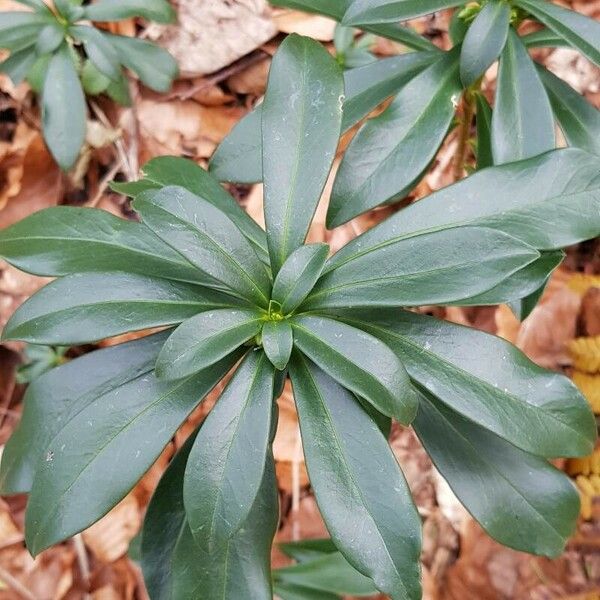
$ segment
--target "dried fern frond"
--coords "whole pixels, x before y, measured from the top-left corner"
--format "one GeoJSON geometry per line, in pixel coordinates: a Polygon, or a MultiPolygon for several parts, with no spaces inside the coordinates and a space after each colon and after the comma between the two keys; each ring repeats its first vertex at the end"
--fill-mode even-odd
{"type": "Polygon", "coordinates": [[[572,358],[574,366],[577,371],[594,374],[600,372],[600,336],[590,337],[578,338],[569,342],[569,351],[572,358]]]}

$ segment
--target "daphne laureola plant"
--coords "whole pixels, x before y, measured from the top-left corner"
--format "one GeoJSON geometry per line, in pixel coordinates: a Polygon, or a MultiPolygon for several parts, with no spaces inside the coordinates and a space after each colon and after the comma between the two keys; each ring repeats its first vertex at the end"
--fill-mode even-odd
{"type": "MultiPolygon", "coordinates": [[[[328,245],[304,243],[332,164],[341,133],[400,87],[402,91],[384,116],[366,122],[352,144],[371,143],[371,176],[359,183],[358,154],[351,145],[339,170],[328,214],[330,227],[401,195],[425,167],[430,124],[445,135],[451,123],[469,31],[449,53],[428,48],[345,72],[317,41],[289,35],[273,58],[265,101],[222,145],[212,163],[213,176],[187,160],[163,156],[147,163],[142,180],[114,186],[131,197],[142,222],[125,221],[100,210],[63,207],[42,210],[0,233],[0,255],[23,271],[57,278],[19,308],[4,329],[3,338],[50,346],[68,346],[156,328],[160,331],[85,355],[38,377],[27,389],[22,420],[3,453],[0,476],[3,494],[29,493],[25,542],[34,555],[90,526],[122,500],[158,457],[187,417],[222,379],[232,373],[214,408],[172,461],[149,504],[142,535],[142,566],[151,598],[255,600],[315,598],[315,590],[332,591],[307,581],[316,569],[346,568],[339,593],[364,595],[379,590],[395,600],[420,598],[421,523],[407,484],[387,442],[392,420],[414,429],[436,466],[466,508],[493,539],[513,548],[550,557],[560,553],[574,528],[580,504],[574,486],[548,459],[590,454],[596,438],[596,423],[587,403],[567,377],[541,369],[505,340],[410,310],[421,305],[475,305],[517,303],[538,293],[563,257],[562,248],[597,236],[600,231],[600,158],[585,148],[552,149],[534,144],[523,111],[529,102],[516,93],[512,130],[490,127],[494,164],[399,211],[331,256],[328,245]],[[332,540],[286,549],[300,565],[270,574],[270,552],[279,517],[272,445],[277,419],[277,399],[287,378],[291,379],[310,482],[332,540]],[[217,181],[250,178],[264,181],[265,233],[217,181]],[[432,96],[404,93],[418,81],[443,88],[432,96]],[[519,156],[498,154],[512,138],[519,156]],[[381,169],[378,150],[393,148],[381,169]]],[[[422,46],[430,42],[394,22],[461,3],[445,0],[358,0],[350,6],[351,23],[422,46]]],[[[541,19],[561,39],[581,41],[589,56],[600,49],[596,22],[567,32],[569,20],[542,16],[562,9],[538,0],[518,0],[512,7],[541,19]]],[[[517,35],[508,25],[500,81],[516,54],[526,63],[517,35]]],[[[306,9],[346,7],[344,2],[285,2],[306,9]]],[[[478,15],[500,10],[492,0],[480,8],[478,15]]],[[[581,122],[565,114],[559,124],[581,122]]],[[[577,131],[584,140],[587,121],[577,131]]]]}

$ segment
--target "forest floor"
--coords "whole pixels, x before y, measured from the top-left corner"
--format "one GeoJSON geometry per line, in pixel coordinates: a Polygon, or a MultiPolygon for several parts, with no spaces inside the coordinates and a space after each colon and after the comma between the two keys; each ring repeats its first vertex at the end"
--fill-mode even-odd
{"type": "MultiPolygon", "coordinates": [[[[35,98],[26,84],[15,87],[0,74],[0,229],[40,209],[61,204],[99,207],[125,218],[134,218],[126,198],[111,192],[107,184],[113,179],[135,180],[142,164],[152,157],[166,154],[186,156],[205,166],[218,143],[263,96],[271,58],[286,33],[296,32],[314,37],[331,47],[335,24],[327,19],[288,10],[270,10],[263,0],[224,1],[177,0],[180,22],[173,26],[148,26],[126,20],[113,29],[124,34],[148,37],[167,47],[180,62],[183,75],[168,94],[158,95],[134,83],[134,104],[124,109],[102,99],[92,101],[86,146],[77,165],[68,176],[59,172],[40,137],[39,112],[35,98]]],[[[488,538],[463,509],[434,468],[410,430],[394,429],[391,446],[404,470],[425,523],[423,561],[426,600],[568,599],[573,600],[600,600],[600,498],[588,498],[577,533],[562,556],[554,560],[533,557],[503,548],[488,538]]],[[[147,598],[138,566],[127,555],[130,542],[138,533],[149,498],[171,456],[208,410],[209,401],[189,420],[144,479],[113,511],[83,534],[32,559],[23,546],[24,497],[0,498],[0,600],[23,598],[30,600],[126,600],[147,598]]],[[[566,261],[553,278],[539,306],[522,325],[506,306],[468,309],[423,307],[424,312],[503,336],[515,343],[538,364],[573,375],[579,357],[575,338],[600,336],[600,243],[592,242],[570,249],[566,261]]],[[[278,542],[327,535],[308,483],[293,403],[288,389],[280,401],[281,415],[275,446],[282,516],[278,542]]],[[[25,359],[22,344],[0,345],[0,447],[6,442],[19,420],[24,386],[17,383],[17,369],[25,359]]],[[[538,50],[534,56],[600,107],[600,71],[571,50],[538,50]]],[[[0,261],[0,328],[19,305],[47,281],[23,274],[0,261]]],[[[375,210],[330,233],[324,226],[327,190],[310,233],[311,241],[327,241],[335,250],[394,209],[375,210]]],[[[410,196],[414,200],[453,182],[457,176],[455,157],[459,136],[451,134],[421,185],[410,196]]],[[[444,49],[451,45],[447,36],[448,14],[443,12],[411,23],[444,49]]],[[[258,221],[262,218],[262,188],[257,185],[230,187],[233,194],[258,221]]],[[[574,0],[565,4],[600,19],[600,0],[574,0]]],[[[378,38],[371,51],[383,57],[404,51],[400,45],[378,38]]],[[[492,68],[485,79],[485,92],[492,98],[496,75],[492,68]]],[[[575,477],[582,470],[576,463],[560,464],[575,477]]],[[[0,11],[19,7],[10,0],[0,0],[0,11]]],[[[285,558],[274,549],[273,562],[278,566],[285,564],[285,558]]],[[[600,377],[587,393],[600,397],[600,377]]],[[[340,152],[352,137],[353,130],[344,136],[340,152]]]]}

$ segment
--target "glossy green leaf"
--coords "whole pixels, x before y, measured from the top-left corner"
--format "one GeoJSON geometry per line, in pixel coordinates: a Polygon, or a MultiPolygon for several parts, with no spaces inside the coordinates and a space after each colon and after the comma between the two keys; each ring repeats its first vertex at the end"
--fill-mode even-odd
{"type": "Polygon", "coordinates": [[[4,448],[0,470],[0,487],[4,495],[30,492],[34,476],[39,464],[47,458],[48,444],[67,423],[95,400],[119,389],[141,376],[146,375],[153,370],[158,354],[170,332],[163,332],[139,339],[92,352],[58,367],[40,377],[27,388],[24,400],[24,411],[16,430],[4,448]]]}
{"type": "Polygon", "coordinates": [[[596,108],[568,84],[543,67],[538,66],[538,70],[552,106],[557,121],[569,145],[586,150],[600,156],[600,111],[596,108]]]}
{"type": "Polygon", "coordinates": [[[303,562],[312,560],[323,557],[323,555],[332,554],[338,552],[337,548],[330,538],[311,538],[292,542],[279,543],[278,548],[287,556],[298,562],[303,562]]]}
{"type": "Polygon", "coordinates": [[[467,225],[473,225],[496,228],[526,242],[533,247],[546,250],[559,249],[600,235],[600,158],[575,148],[556,151],[521,162],[485,169],[449,187],[443,189],[409,206],[350,242],[333,256],[325,267],[326,273],[379,247],[428,231],[467,225]]]}
{"type": "Polygon", "coordinates": [[[334,542],[351,565],[364,575],[370,577],[380,591],[389,595],[392,600],[406,600],[420,597],[420,519],[401,471],[384,437],[353,395],[300,355],[295,355],[290,370],[302,436],[306,464],[319,508],[334,542]]]}
{"type": "Polygon", "coordinates": [[[492,147],[495,164],[502,164],[532,157],[554,149],[556,142],[555,137],[554,120],[549,100],[534,64],[525,47],[514,30],[511,29],[500,62],[495,103],[492,120],[492,147]]]}
{"type": "Polygon", "coordinates": [[[269,321],[264,324],[261,333],[261,341],[265,352],[268,358],[275,368],[281,371],[287,366],[290,358],[293,346],[293,334],[291,326],[288,321],[269,321]]]}
{"type": "MultiPolygon", "coordinates": [[[[346,131],[369,113],[388,97],[392,95],[430,64],[440,55],[439,51],[409,53],[377,61],[365,66],[344,71],[345,97],[343,107],[342,130],[346,131]]],[[[242,118],[218,147],[211,159],[210,166],[211,173],[220,180],[247,183],[262,181],[262,141],[261,137],[262,113],[262,105],[258,105],[255,109],[242,118]]]]}
{"type": "Polygon", "coordinates": [[[265,217],[268,243],[272,269],[275,275],[290,254],[303,244],[333,162],[340,135],[344,87],[341,69],[321,44],[309,38],[291,35],[281,45],[272,62],[265,99],[262,106],[262,127],[265,217]]]}
{"type": "Polygon", "coordinates": [[[67,170],[75,163],[85,139],[87,107],[74,60],[68,46],[64,44],[52,57],[49,62],[43,85],[42,98],[42,115],[44,138],[52,154],[62,169],[67,170]]]}
{"type": "Polygon", "coordinates": [[[550,47],[554,48],[559,47],[568,47],[570,44],[565,39],[548,29],[543,29],[522,36],[521,40],[525,44],[527,48],[550,47]]]}
{"type": "Polygon", "coordinates": [[[578,49],[594,63],[600,66],[600,23],[596,20],[581,13],[563,8],[551,2],[536,0],[515,0],[515,4],[521,7],[565,40],[572,46],[578,49]]]}
{"type": "Polygon", "coordinates": [[[326,592],[347,596],[371,596],[378,593],[372,580],[362,575],[352,567],[340,553],[336,551],[293,566],[285,567],[274,571],[275,585],[295,585],[321,592],[326,592]]]}
{"type": "Polygon", "coordinates": [[[133,204],[136,211],[140,213],[143,223],[164,241],[176,250],[191,263],[227,288],[233,293],[252,301],[266,308],[271,286],[270,278],[265,265],[261,262],[249,240],[243,235],[229,217],[211,203],[181,187],[168,186],[157,190],[149,190],[138,195],[133,204]]]}
{"type": "Polygon", "coordinates": [[[197,434],[195,431],[187,440],[175,456],[162,476],[147,508],[141,535],[141,565],[147,591],[152,600],[172,600],[173,574],[172,568],[173,556],[179,540],[189,532],[185,512],[183,497],[183,478],[189,454],[197,434]]]}
{"type": "Polygon", "coordinates": [[[285,582],[277,582],[276,580],[274,588],[275,597],[281,600],[340,600],[340,596],[335,594],[305,587],[285,582]]]}
{"type": "Polygon", "coordinates": [[[76,25],[69,29],[70,33],[77,39],[83,42],[86,53],[91,62],[95,65],[98,70],[111,80],[116,81],[121,77],[121,70],[120,57],[117,51],[113,46],[109,37],[94,27],[82,25],[76,25]]]}
{"type": "Polygon", "coordinates": [[[143,83],[151,89],[158,92],[167,92],[171,87],[173,81],[177,76],[179,71],[177,63],[173,57],[165,50],[152,43],[136,38],[106,34],[110,42],[115,48],[122,64],[137,75],[143,83]]]}
{"type": "Polygon", "coordinates": [[[7,74],[15,86],[20,84],[27,76],[37,59],[35,53],[31,51],[31,48],[26,48],[17,52],[12,52],[9,57],[4,60],[0,65],[0,72],[7,74]]]}
{"type": "Polygon", "coordinates": [[[46,454],[35,475],[26,512],[26,540],[28,549],[34,555],[54,544],[68,538],[89,526],[103,516],[124,497],[157,459],[177,429],[203,398],[236,362],[240,355],[236,353],[197,375],[175,382],[160,382],[151,374],[142,375],[126,385],[96,399],[70,420],[48,444],[46,454]],[[115,465],[119,465],[119,477],[114,476],[115,465]]]}
{"type": "Polygon", "coordinates": [[[414,427],[436,467],[461,501],[491,537],[503,544],[521,551],[549,556],[557,556],[563,551],[568,538],[573,534],[579,512],[579,498],[575,488],[566,475],[549,464],[546,460],[530,455],[451,410],[433,396],[428,394],[423,397],[414,427]]]}
{"type": "Polygon", "coordinates": [[[344,156],[334,183],[327,219],[327,227],[333,228],[372,208],[396,198],[400,198],[410,190],[431,162],[443,140],[454,117],[456,104],[461,90],[456,51],[443,56],[405,85],[388,108],[381,115],[366,122],[353,139],[344,156]]]}
{"type": "Polygon", "coordinates": [[[295,346],[340,384],[367,400],[385,415],[392,417],[404,424],[410,423],[415,417],[418,401],[405,368],[396,355],[387,346],[371,335],[361,330],[325,317],[305,315],[291,318],[295,346]]]}
{"type": "Polygon", "coordinates": [[[88,19],[94,21],[116,21],[128,19],[134,17],[142,17],[152,21],[163,23],[172,23],[177,15],[167,0],[99,0],[86,6],[84,16],[88,19]]]}
{"type": "Polygon", "coordinates": [[[321,274],[329,253],[329,246],[325,244],[308,244],[300,247],[293,252],[285,262],[276,277],[273,285],[272,300],[280,304],[282,314],[286,315],[295,310],[303,301],[313,288],[321,274]]]}
{"type": "Polygon", "coordinates": [[[61,276],[83,272],[92,272],[118,270],[141,274],[149,273],[154,276],[215,286],[217,282],[194,267],[144,225],[116,217],[103,210],[72,207],[53,207],[35,213],[0,232],[0,256],[21,270],[40,276],[61,276]]]}
{"type": "Polygon", "coordinates": [[[476,330],[407,311],[388,310],[384,311],[339,311],[338,316],[354,326],[363,328],[379,338],[397,354],[406,366],[411,378],[455,411],[527,452],[546,457],[571,456],[585,456],[592,451],[596,435],[595,419],[586,401],[571,381],[563,376],[538,367],[516,348],[504,340],[476,330]]]}
{"type": "MultiPolygon", "coordinates": [[[[265,233],[260,227],[225,189],[206,171],[193,161],[179,157],[169,156],[163,156],[152,159],[142,167],[143,179],[137,182],[125,183],[113,183],[112,187],[118,192],[135,197],[142,191],[174,185],[182,187],[196,195],[213,204],[228,216],[238,228],[254,245],[256,250],[260,257],[268,261],[268,254],[265,233]]],[[[260,137],[260,122],[257,129],[260,137]]]]}
{"type": "Polygon", "coordinates": [[[17,339],[37,344],[73,345],[92,342],[132,331],[177,324],[203,311],[238,304],[236,299],[216,291],[190,284],[128,273],[110,272],[106,273],[83,273],[66,276],[47,285],[18,308],[2,331],[2,339],[17,339]]]}
{"type": "Polygon", "coordinates": [[[274,369],[264,353],[251,351],[244,360],[207,418],[197,437],[188,459],[184,480],[184,502],[188,522],[196,543],[208,552],[214,552],[223,548],[245,523],[260,491],[270,446],[271,418],[273,413],[274,369]]]}
{"type": "Polygon", "coordinates": [[[189,319],[179,326],[166,342],[157,360],[156,371],[158,378],[168,380],[177,380],[199,371],[212,365],[259,333],[263,323],[263,315],[256,310],[246,309],[221,309],[204,312],[189,319]]]}
{"type": "Polygon", "coordinates": [[[494,229],[478,227],[460,227],[441,230],[379,244],[337,264],[323,275],[301,308],[315,310],[367,306],[414,306],[451,303],[488,291],[510,276],[538,259],[540,255],[537,250],[518,239],[494,229]]]}
{"type": "Polygon", "coordinates": [[[344,25],[361,26],[367,24],[393,23],[411,19],[437,11],[457,6],[463,4],[464,0],[354,0],[346,12],[342,21],[344,25]]]}
{"type": "Polygon", "coordinates": [[[491,142],[492,110],[487,100],[483,94],[477,94],[475,98],[476,108],[477,144],[477,169],[480,170],[489,167],[493,165],[492,140],[491,142]]]}
{"type": "Polygon", "coordinates": [[[511,13],[510,5],[503,0],[493,0],[484,5],[469,28],[462,44],[460,66],[461,79],[465,88],[473,85],[497,59],[501,53],[507,40],[509,29],[511,13]]]}
{"type": "Polygon", "coordinates": [[[52,53],[61,45],[65,37],[65,31],[57,21],[46,25],[40,30],[35,49],[38,54],[52,53]]]}

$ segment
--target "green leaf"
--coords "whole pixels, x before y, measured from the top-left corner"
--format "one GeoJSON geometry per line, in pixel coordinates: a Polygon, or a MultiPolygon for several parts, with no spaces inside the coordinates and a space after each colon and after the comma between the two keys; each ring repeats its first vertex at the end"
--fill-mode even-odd
{"type": "Polygon", "coordinates": [[[341,69],[321,44],[309,38],[290,34],[282,44],[273,59],[262,112],[262,125],[265,217],[269,251],[273,273],[277,273],[290,254],[303,244],[333,162],[340,135],[344,87],[341,69]]]}
{"type": "Polygon", "coordinates": [[[527,452],[546,457],[571,456],[585,456],[592,451],[596,435],[595,419],[586,401],[571,381],[565,377],[538,367],[516,348],[504,340],[476,330],[407,311],[389,310],[375,313],[371,311],[338,311],[337,316],[354,326],[362,328],[379,338],[400,357],[413,380],[436,396],[453,410],[527,452]]]}
{"type": "Polygon", "coordinates": [[[128,19],[134,17],[142,17],[149,20],[161,23],[171,23],[175,21],[176,13],[167,0],[99,0],[84,7],[84,17],[93,21],[116,21],[128,19]]]}
{"type": "MultiPolygon", "coordinates": [[[[135,197],[142,191],[174,185],[182,187],[196,195],[213,204],[228,216],[238,228],[254,245],[257,252],[261,258],[268,262],[268,253],[265,233],[260,227],[225,189],[206,171],[191,160],[172,156],[165,156],[155,158],[146,163],[142,169],[143,179],[137,182],[127,183],[113,183],[112,187],[118,192],[135,197]]],[[[260,122],[257,129],[260,137],[260,122]]]]}
{"type": "Polygon", "coordinates": [[[42,99],[42,115],[44,138],[52,154],[61,168],[66,170],[73,166],[78,157],[86,136],[86,121],[87,109],[85,99],[75,64],[68,46],[64,44],[50,59],[43,84],[42,99]]]}
{"type": "Polygon", "coordinates": [[[541,298],[546,288],[549,278],[549,276],[539,288],[527,296],[509,303],[512,312],[519,321],[525,320],[531,313],[537,305],[541,298]]]}
{"type": "Polygon", "coordinates": [[[180,600],[196,600],[200,598],[227,600],[272,600],[273,596],[270,566],[270,558],[272,542],[278,524],[278,495],[272,454],[268,459],[265,471],[265,477],[259,494],[245,525],[228,543],[220,552],[207,553],[194,543],[189,527],[183,531],[173,558],[173,598],[180,600]]]}
{"type": "Polygon", "coordinates": [[[293,346],[293,334],[291,326],[288,321],[269,321],[264,324],[261,333],[261,339],[264,350],[268,358],[277,370],[283,371],[289,362],[293,346]]]}
{"type": "Polygon", "coordinates": [[[61,27],[57,21],[46,25],[40,30],[35,49],[38,54],[52,53],[61,45],[65,37],[65,30],[61,27]]]}
{"type": "Polygon", "coordinates": [[[179,69],[176,61],[167,51],[154,44],[141,39],[123,36],[105,34],[117,52],[121,63],[130,70],[137,74],[141,81],[152,90],[159,92],[167,92],[171,87],[173,81],[178,75],[179,69]]]}
{"type": "Polygon", "coordinates": [[[596,20],[574,11],[565,9],[551,2],[536,0],[515,0],[515,4],[524,9],[551,30],[581,52],[596,64],[600,66],[600,23],[596,20]]]}
{"type": "Polygon", "coordinates": [[[546,92],[531,58],[515,31],[511,28],[506,45],[501,57],[492,123],[492,145],[495,164],[502,164],[532,157],[554,149],[556,144],[553,113],[546,92]]]}
{"type": "Polygon", "coordinates": [[[40,276],[61,276],[86,272],[97,272],[117,270],[140,274],[148,273],[158,277],[214,286],[218,283],[194,267],[143,225],[116,217],[103,210],[62,206],[45,209],[35,213],[8,228],[0,230],[0,256],[21,270],[40,276]]]}
{"type": "Polygon", "coordinates": [[[142,375],[128,384],[96,399],[70,420],[48,444],[46,454],[35,475],[26,513],[26,544],[33,555],[85,529],[103,516],[123,498],[157,459],[177,429],[204,397],[239,359],[240,353],[235,353],[209,369],[189,378],[175,382],[160,382],[151,374],[142,375]],[[119,477],[114,476],[115,465],[119,465],[119,477]]]}
{"type": "Polygon", "coordinates": [[[96,66],[87,58],[84,62],[81,72],[81,83],[86,94],[91,95],[98,95],[106,91],[111,83],[111,80],[98,70],[96,66]]]}
{"type": "Polygon", "coordinates": [[[394,23],[398,21],[404,21],[440,10],[457,6],[463,4],[464,0],[353,0],[342,21],[344,25],[362,26],[368,24],[394,23]]]}
{"type": "Polygon", "coordinates": [[[136,340],[92,352],[58,367],[40,377],[27,388],[24,400],[24,411],[17,429],[7,443],[3,452],[0,470],[0,487],[3,494],[26,493],[30,491],[34,475],[40,463],[47,458],[48,445],[61,428],[96,399],[120,389],[132,381],[152,371],[161,347],[170,332],[162,332],[136,340]]]}
{"type": "Polygon", "coordinates": [[[301,356],[295,354],[290,371],[299,418],[306,463],[310,478],[321,513],[334,542],[351,565],[364,575],[371,578],[380,591],[387,594],[394,600],[420,598],[420,572],[419,558],[421,542],[420,519],[401,471],[385,439],[376,425],[365,412],[353,395],[301,356]]]}
{"type": "Polygon", "coordinates": [[[54,22],[53,18],[43,14],[29,12],[11,11],[0,13],[0,48],[16,52],[30,46],[35,45],[38,40],[41,31],[45,26],[54,22]]]}
{"type": "Polygon", "coordinates": [[[511,8],[508,3],[501,0],[494,0],[484,5],[469,28],[462,44],[460,66],[461,78],[464,86],[468,87],[474,84],[498,58],[504,47],[508,36],[511,14],[511,8]]]}
{"type": "Polygon", "coordinates": [[[94,27],[82,25],[71,26],[69,30],[73,37],[82,42],[83,42],[86,53],[91,62],[95,65],[97,69],[112,81],[118,81],[122,74],[119,54],[113,46],[109,37],[94,27]]]}
{"type": "Polygon", "coordinates": [[[405,85],[388,108],[381,115],[366,122],[353,139],[344,156],[334,183],[327,219],[327,227],[333,228],[374,207],[404,195],[412,188],[429,165],[446,135],[455,113],[455,107],[461,89],[456,51],[443,56],[405,85]]]}
{"type": "Polygon", "coordinates": [[[325,272],[301,308],[316,310],[348,307],[373,306],[415,306],[456,302],[487,291],[539,258],[539,251],[518,239],[494,229],[478,227],[460,227],[446,229],[381,243],[354,255],[325,272]]]}
{"type": "Polygon", "coordinates": [[[184,502],[188,522],[196,543],[208,552],[214,552],[227,546],[227,542],[243,527],[258,496],[264,476],[266,462],[270,451],[270,435],[272,424],[274,384],[274,369],[264,353],[251,351],[244,360],[207,418],[197,437],[188,459],[184,480],[184,502]]]}
{"type": "Polygon", "coordinates": [[[569,145],[586,150],[600,156],[600,112],[581,95],[565,82],[543,67],[538,66],[538,70],[549,98],[557,121],[569,145]]]}
{"type": "Polygon", "coordinates": [[[229,217],[211,203],[181,187],[170,186],[157,190],[149,190],[138,195],[132,205],[140,215],[144,224],[197,268],[204,272],[235,294],[252,301],[266,309],[271,287],[270,279],[266,266],[261,262],[249,240],[243,235],[229,217]]]}
{"type": "Polygon", "coordinates": [[[482,526],[489,535],[504,545],[521,551],[554,557],[562,552],[568,539],[574,532],[579,511],[579,498],[575,488],[565,474],[560,472],[545,460],[526,453],[447,408],[432,395],[426,393],[423,397],[414,427],[435,465],[459,499],[482,526]]]}
{"type": "Polygon", "coordinates": [[[542,30],[530,33],[521,37],[521,39],[527,48],[550,47],[556,48],[557,47],[568,47],[570,44],[564,39],[549,29],[542,29],[542,30]]]}
{"type": "Polygon", "coordinates": [[[27,80],[30,86],[35,93],[40,94],[42,93],[44,83],[48,68],[52,55],[48,54],[37,57],[27,74],[27,80]]]}
{"type": "Polygon", "coordinates": [[[131,106],[132,102],[129,89],[129,81],[123,71],[119,80],[110,82],[106,90],[106,94],[114,101],[123,106],[131,106]]]}
{"type": "Polygon", "coordinates": [[[2,340],[17,339],[37,344],[77,345],[96,341],[132,331],[178,324],[200,312],[219,307],[238,305],[235,298],[199,286],[129,273],[112,272],[108,273],[83,273],[66,276],[47,285],[17,309],[2,332],[2,340]]]}
{"type": "Polygon", "coordinates": [[[17,0],[17,2],[21,4],[29,7],[33,9],[37,12],[46,15],[53,16],[50,10],[43,0],[17,0]]]}
{"type": "MultiPolygon", "coordinates": [[[[434,51],[409,53],[377,61],[365,66],[349,70],[344,72],[345,98],[343,106],[342,130],[347,131],[388,97],[392,95],[441,55],[439,51],[434,51]]],[[[262,115],[262,104],[258,106],[239,121],[221,143],[211,158],[210,169],[214,176],[221,180],[248,183],[262,181],[262,141],[261,137],[262,115]]]]}
{"type": "Polygon", "coordinates": [[[82,19],[84,15],[84,11],[79,0],[54,0],[54,5],[60,16],[64,17],[67,21],[72,22],[82,19]]]}
{"type": "Polygon", "coordinates": [[[36,61],[37,57],[30,47],[24,49],[17,52],[12,52],[9,57],[4,60],[0,65],[0,72],[5,73],[11,80],[15,86],[20,84],[24,80],[36,61]]]}
{"type": "Polygon", "coordinates": [[[291,542],[279,543],[278,548],[287,556],[298,562],[310,561],[318,558],[322,558],[323,555],[332,554],[338,552],[337,548],[330,538],[317,538],[315,539],[307,539],[291,542]]]}
{"type": "Polygon", "coordinates": [[[159,482],[147,508],[141,535],[141,565],[148,594],[154,600],[172,600],[173,575],[172,566],[174,553],[179,541],[189,530],[185,517],[185,510],[183,498],[183,478],[189,454],[197,434],[197,430],[188,439],[172,460],[159,482]]]}
{"type": "Polygon", "coordinates": [[[318,591],[343,595],[360,596],[371,596],[378,593],[372,580],[362,575],[352,567],[338,551],[323,555],[297,565],[282,568],[274,571],[275,585],[295,585],[318,591]]]}
{"type": "Polygon", "coordinates": [[[339,383],[356,394],[363,397],[376,407],[382,413],[395,419],[404,424],[410,423],[415,417],[418,400],[409,380],[406,370],[396,355],[387,346],[371,335],[361,330],[325,317],[304,315],[295,317],[291,321],[294,332],[294,345],[339,383]]]}
{"type": "Polygon", "coordinates": [[[179,326],[166,342],[157,360],[156,372],[159,379],[176,380],[188,376],[212,365],[259,333],[263,323],[263,315],[256,310],[221,309],[204,312],[189,319],[179,326]]]}
{"type": "Polygon", "coordinates": [[[600,158],[576,148],[555,151],[524,161],[483,170],[418,202],[412,204],[347,244],[330,259],[325,268],[326,273],[379,247],[428,231],[468,225],[495,228],[524,241],[540,250],[558,249],[600,236],[600,158]]]}
{"type": "Polygon", "coordinates": [[[304,300],[313,288],[321,274],[329,253],[329,246],[325,244],[310,244],[299,247],[291,254],[281,268],[273,284],[272,299],[280,305],[282,314],[286,315],[294,311],[304,300]]]}
{"type": "Polygon", "coordinates": [[[276,581],[274,587],[275,597],[284,600],[340,600],[340,596],[334,594],[300,586],[294,584],[279,582],[276,581]]]}
{"type": "Polygon", "coordinates": [[[476,94],[475,98],[476,108],[477,144],[477,169],[480,170],[494,165],[493,160],[491,136],[492,118],[492,110],[487,100],[483,94],[476,94]]]}

